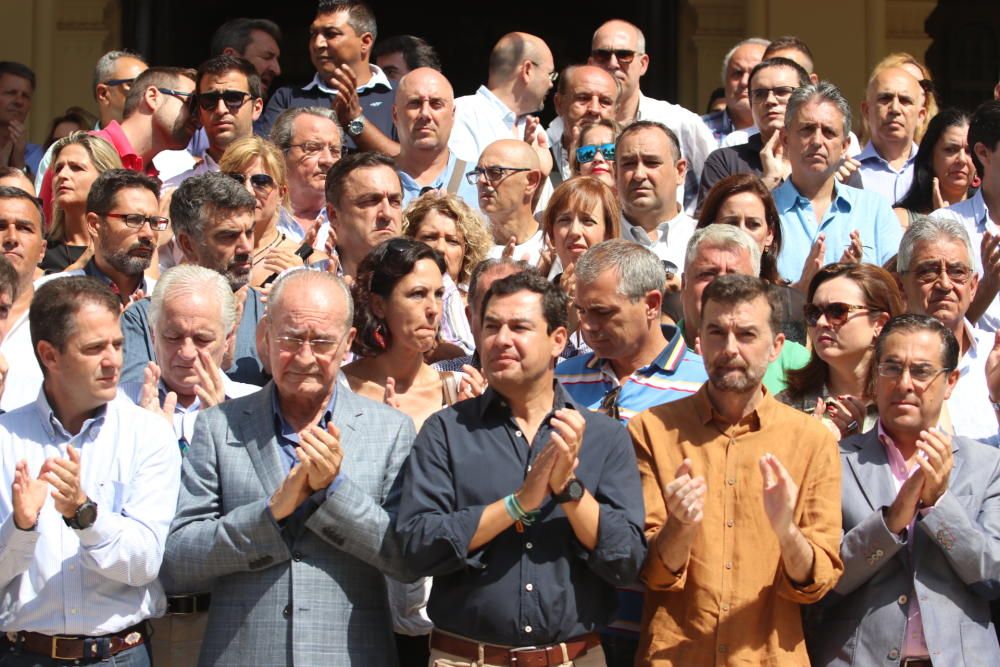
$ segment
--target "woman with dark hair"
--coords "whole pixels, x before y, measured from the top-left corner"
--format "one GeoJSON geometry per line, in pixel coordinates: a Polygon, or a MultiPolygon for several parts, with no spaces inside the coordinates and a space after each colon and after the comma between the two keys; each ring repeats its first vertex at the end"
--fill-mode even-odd
{"type": "Polygon", "coordinates": [[[410,416],[418,430],[427,417],[457,399],[458,375],[436,371],[424,361],[424,354],[435,347],[441,321],[444,273],[448,270],[445,261],[439,253],[426,244],[407,237],[397,237],[380,243],[362,260],[352,289],[355,305],[354,325],[357,332],[352,348],[357,358],[343,369],[353,391],[371,399],[386,402],[410,416]]]}
{"type": "Polygon", "coordinates": [[[888,320],[903,312],[902,297],[893,276],[879,266],[862,263],[834,263],[821,268],[810,282],[804,314],[813,346],[809,362],[803,368],[786,372],[787,388],[775,398],[789,405],[821,417],[838,439],[856,433],[869,431],[878,421],[869,385],[872,380],[871,366],[875,341],[888,320]]]}
{"type": "Polygon", "coordinates": [[[949,206],[967,198],[970,189],[979,186],[967,139],[969,123],[969,116],[959,109],[949,108],[939,112],[930,122],[922,139],[914,163],[914,177],[910,188],[905,196],[895,204],[894,211],[904,227],[908,227],[914,214],[929,214],[937,209],[949,206]]]}

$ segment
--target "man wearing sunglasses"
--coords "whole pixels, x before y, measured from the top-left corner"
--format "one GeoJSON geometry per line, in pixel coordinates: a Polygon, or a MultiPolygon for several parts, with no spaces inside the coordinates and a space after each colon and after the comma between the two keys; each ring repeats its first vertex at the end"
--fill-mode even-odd
{"type": "Polygon", "coordinates": [[[263,107],[260,76],[250,62],[237,56],[221,55],[209,59],[199,66],[197,77],[197,91],[194,98],[200,125],[204,128],[208,139],[208,147],[201,162],[194,167],[171,178],[164,185],[166,190],[176,189],[185,179],[198,174],[219,170],[218,163],[227,147],[238,140],[253,134],[253,123],[259,117],[263,107]]]}
{"type": "Polygon", "coordinates": [[[973,440],[950,434],[943,425],[946,402],[959,381],[959,343],[948,327],[925,315],[905,314],[890,320],[875,343],[874,397],[880,418],[877,428],[841,441],[843,538],[839,552],[845,568],[838,583],[811,616],[807,638],[813,665],[826,667],[891,663],[912,667],[995,663],[1000,648],[989,614],[989,602],[1000,585],[1000,452],[973,440]]]}
{"type": "MultiPolygon", "coordinates": [[[[571,177],[572,173],[569,151],[578,146],[578,133],[582,125],[604,119],[611,120],[615,118],[621,87],[606,70],[592,65],[575,65],[563,69],[553,101],[558,115],[546,130],[554,162],[550,178],[554,186],[571,177]]],[[[613,161],[613,156],[604,155],[606,160],[613,161]]]]}
{"type": "Polygon", "coordinates": [[[123,307],[151,293],[156,281],[145,277],[145,272],[150,266],[157,247],[158,233],[167,230],[170,221],[159,214],[160,183],[146,175],[126,169],[112,169],[103,173],[94,181],[87,198],[87,224],[94,250],[93,256],[83,268],[57,275],[85,275],[97,278],[108,284],[121,301],[123,307]]]}
{"type": "Polygon", "coordinates": [[[678,105],[645,96],[640,89],[640,79],[646,72],[649,64],[644,35],[638,27],[628,22],[616,19],[606,22],[597,29],[593,36],[589,63],[606,70],[620,83],[621,91],[617,107],[616,118],[622,126],[641,120],[656,121],[671,129],[679,140],[680,154],[688,165],[688,173],[678,184],[677,199],[688,213],[694,213],[698,190],[698,184],[705,159],[717,146],[717,141],[698,115],[678,105]]]}
{"type": "Polygon", "coordinates": [[[908,312],[932,316],[949,329],[959,344],[958,381],[946,403],[941,421],[952,433],[999,446],[998,423],[1000,416],[1000,336],[975,328],[967,318],[968,310],[979,286],[979,276],[973,262],[973,248],[965,228],[956,221],[918,216],[904,233],[897,258],[897,265],[906,299],[908,312]]]}

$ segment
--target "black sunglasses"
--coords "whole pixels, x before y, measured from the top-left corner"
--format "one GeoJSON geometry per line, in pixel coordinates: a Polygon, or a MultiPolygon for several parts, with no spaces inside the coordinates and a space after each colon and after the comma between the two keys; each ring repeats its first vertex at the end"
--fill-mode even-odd
{"type": "Polygon", "coordinates": [[[236,172],[226,172],[226,175],[240,183],[241,185],[245,185],[248,178],[252,187],[256,190],[269,190],[274,188],[276,184],[274,180],[270,175],[263,173],[252,174],[248,176],[244,174],[236,172]]]}
{"type": "Polygon", "coordinates": [[[250,93],[236,90],[225,90],[223,91],[213,91],[196,94],[197,102],[202,110],[209,111],[216,109],[221,99],[229,112],[235,114],[245,103],[249,99],[254,98],[250,93]]]}

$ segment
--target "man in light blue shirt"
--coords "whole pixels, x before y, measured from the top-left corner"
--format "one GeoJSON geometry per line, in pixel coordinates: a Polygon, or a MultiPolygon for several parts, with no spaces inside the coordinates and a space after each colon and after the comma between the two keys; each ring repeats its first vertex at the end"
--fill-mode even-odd
{"type": "Polygon", "coordinates": [[[781,140],[791,167],[791,177],[772,192],[781,222],[782,244],[777,266],[783,278],[793,281],[808,281],[818,268],[842,258],[881,265],[896,254],[902,230],[888,203],[880,195],[838,184],[836,174],[846,154],[851,126],[851,111],[848,103],[836,86],[827,82],[798,87],[787,103],[785,124],[781,131],[781,140]]]}
{"type": "Polygon", "coordinates": [[[431,68],[418,68],[402,77],[398,82],[393,110],[393,119],[399,136],[400,152],[396,159],[396,166],[403,189],[403,206],[407,205],[427,190],[437,190],[459,196],[472,208],[478,210],[478,195],[476,186],[465,179],[464,174],[475,167],[478,156],[458,156],[448,145],[455,119],[454,91],[451,85],[441,73],[431,68]]]}
{"type": "Polygon", "coordinates": [[[866,98],[861,105],[862,114],[867,118],[872,137],[857,158],[861,165],[859,170],[866,190],[877,192],[891,207],[906,195],[912,183],[916,155],[919,147],[913,140],[926,114],[924,106],[924,93],[918,81],[907,71],[901,68],[888,68],[873,76],[868,85],[866,98]]]}
{"type": "Polygon", "coordinates": [[[180,454],[169,423],[116,394],[122,359],[122,334],[118,323],[119,301],[109,288],[91,277],[69,277],[45,283],[36,293],[30,312],[32,343],[45,377],[36,401],[0,416],[0,587],[0,651],[4,665],[55,665],[67,659],[86,664],[114,657],[114,665],[149,666],[147,619],[164,614],[167,600],[157,578],[179,490],[180,454]]]}

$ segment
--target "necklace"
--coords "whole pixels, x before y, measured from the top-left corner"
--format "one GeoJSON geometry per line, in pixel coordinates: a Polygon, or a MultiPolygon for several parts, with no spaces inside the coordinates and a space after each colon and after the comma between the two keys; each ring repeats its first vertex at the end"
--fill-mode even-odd
{"type": "Polygon", "coordinates": [[[264,253],[283,242],[286,238],[283,232],[279,233],[276,229],[275,234],[275,238],[263,248],[253,254],[252,261],[252,266],[260,262],[263,258],[257,259],[264,253]]]}

